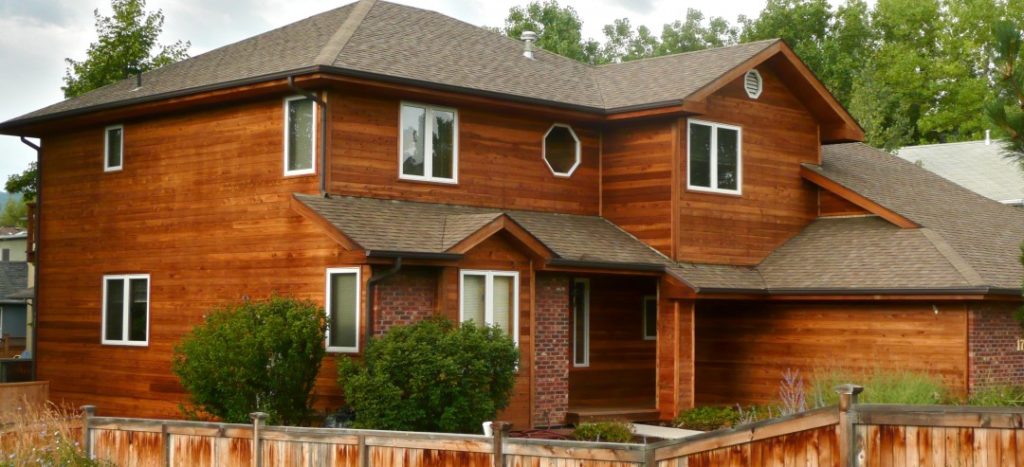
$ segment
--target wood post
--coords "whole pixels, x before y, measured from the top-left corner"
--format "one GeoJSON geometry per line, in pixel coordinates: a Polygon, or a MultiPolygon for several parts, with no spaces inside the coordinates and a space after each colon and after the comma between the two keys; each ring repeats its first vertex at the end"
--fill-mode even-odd
{"type": "Polygon", "coordinates": [[[858,446],[855,427],[857,419],[856,410],[858,395],[863,391],[863,387],[853,384],[845,384],[836,387],[835,391],[839,394],[839,431],[838,435],[839,441],[840,465],[854,467],[863,465],[865,459],[863,449],[858,446]]]}
{"type": "Polygon", "coordinates": [[[493,467],[505,467],[505,459],[503,451],[503,440],[507,433],[511,427],[511,423],[500,421],[492,421],[493,451],[493,467]]]}
{"type": "Polygon", "coordinates": [[[368,446],[366,442],[366,437],[363,435],[358,435],[358,457],[359,467],[370,467],[369,461],[369,457],[368,446]]]}
{"type": "Polygon", "coordinates": [[[249,414],[251,419],[253,422],[253,438],[252,442],[253,456],[253,463],[254,467],[262,467],[262,452],[260,438],[260,429],[268,416],[268,414],[263,412],[254,412],[249,414]]]}
{"type": "Polygon", "coordinates": [[[80,409],[82,412],[82,437],[83,449],[87,458],[93,459],[94,457],[91,428],[91,418],[95,416],[95,405],[83,405],[80,409]]]}

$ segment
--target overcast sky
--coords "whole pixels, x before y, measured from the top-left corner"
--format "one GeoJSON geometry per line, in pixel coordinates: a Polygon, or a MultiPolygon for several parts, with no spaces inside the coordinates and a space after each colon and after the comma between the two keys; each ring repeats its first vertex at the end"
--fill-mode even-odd
{"type": "MultiPolygon", "coordinates": [[[[0,0],[0,122],[62,100],[60,88],[65,69],[64,58],[83,59],[89,43],[96,39],[93,12],[97,7],[105,16],[110,14],[109,0],[0,0]]],[[[161,43],[170,43],[179,39],[191,41],[190,55],[195,55],[307,17],[350,2],[346,0],[148,0],[147,11],[164,10],[165,20],[161,43]]],[[[659,33],[664,23],[683,18],[688,7],[700,9],[707,16],[722,16],[734,23],[738,15],[757,16],[766,0],[561,0],[561,4],[573,5],[583,20],[584,36],[602,40],[601,27],[617,18],[628,17],[634,25],[644,24],[659,33]]],[[[476,25],[501,26],[510,6],[524,4],[529,0],[397,0],[397,2],[434,10],[476,25]]],[[[0,183],[6,180],[8,174],[21,172],[36,155],[15,137],[0,136],[0,183]]]]}

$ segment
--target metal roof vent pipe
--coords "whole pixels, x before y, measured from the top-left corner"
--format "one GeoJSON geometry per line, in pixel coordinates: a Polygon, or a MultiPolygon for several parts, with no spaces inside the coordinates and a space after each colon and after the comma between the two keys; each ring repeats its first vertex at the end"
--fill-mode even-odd
{"type": "Polygon", "coordinates": [[[991,144],[991,130],[987,129],[985,131],[985,145],[987,146],[991,144]]]}
{"type": "Polygon", "coordinates": [[[524,47],[523,56],[529,59],[534,59],[534,43],[537,38],[537,33],[533,31],[523,31],[521,38],[524,42],[524,47]]]}

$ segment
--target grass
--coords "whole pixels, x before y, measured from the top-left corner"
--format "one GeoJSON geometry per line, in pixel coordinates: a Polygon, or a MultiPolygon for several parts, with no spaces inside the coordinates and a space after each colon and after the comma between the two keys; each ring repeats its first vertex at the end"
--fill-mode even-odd
{"type": "Polygon", "coordinates": [[[80,413],[49,403],[42,407],[25,404],[14,411],[2,414],[0,426],[0,467],[16,467],[33,465],[62,466],[78,466],[87,467],[105,465],[87,457],[79,442],[81,430],[80,413]]]}
{"type": "Polygon", "coordinates": [[[951,393],[939,377],[926,373],[875,369],[870,371],[856,371],[845,369],[816,370],[812,380],[811,393],[814,401],[812,407],[838,404],[838,395],[834,390],[835,386],[853,382],[864,387],[864,392],[860,394],[858,402],[863,403],[917,405],[928,404],[942,404],[954,402],[951,393]]]}
{"type": "Polygon", "coordinates": [[[577,440],[625,443],[630,442],[633,438],[634,426],[630,423],[622,421],[603,421],[605,422],[583,423],[579,424],[575,429],[572,436],[577,440]]]}
{"type": "Polygon", "coordinates": [[[1006,385],[988,387],[974,390],[967,401],[967,404],[973,406],[1004,407],[1019,407],[1024,406],[1024,387],[1020,386],[1006,385]]]}

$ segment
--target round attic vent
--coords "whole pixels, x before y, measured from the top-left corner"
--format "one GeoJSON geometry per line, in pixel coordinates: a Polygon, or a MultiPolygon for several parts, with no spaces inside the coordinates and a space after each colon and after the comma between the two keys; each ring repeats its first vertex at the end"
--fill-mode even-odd
{"type": "Polygon", "coordinates": [[[745,74],[744,81],[744,88],[749,98],[756,99],[761,95],[763,88],[763,80],[761,74],[756,69],[752,69],[745,74]]]}

